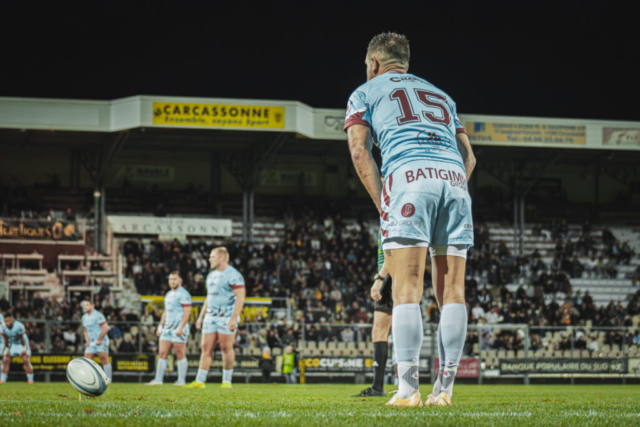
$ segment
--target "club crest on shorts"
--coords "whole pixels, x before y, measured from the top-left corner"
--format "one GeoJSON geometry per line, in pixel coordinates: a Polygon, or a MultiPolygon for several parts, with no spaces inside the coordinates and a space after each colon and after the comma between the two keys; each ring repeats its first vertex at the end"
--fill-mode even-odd
{"type": "Polygon", "coordinates": [[[410,217],[414,215],[415,211],[415,207],[414,205],[410,203],[406,203],[402,208],[401,213],[403,217],[410,217]]]}

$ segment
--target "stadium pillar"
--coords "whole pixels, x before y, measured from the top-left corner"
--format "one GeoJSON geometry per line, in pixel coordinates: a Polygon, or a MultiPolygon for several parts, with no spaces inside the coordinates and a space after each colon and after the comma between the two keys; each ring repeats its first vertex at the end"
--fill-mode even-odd
{"type": "Polygon", "coordinates": [[[513,223],[514,237],[513,251],[514,256],[519,246],[519,232],[518,228],[519,220],[519,211],[518,196],[514,189],[514,225],[513,223]]]}
{"type": "Polygon", "coordinates": [[[251,242],[253,241],[253,225],[255,217],[254,204],[254,190],[252,187],[249,191],[248,206],[248,232],[247,230],[248,236],[248,241],[251,242]]]}
{"type": "Polygon", "coordinates": [[[100,254],[107,253],[106,242],[106,196],[104,187],[105,186],[101,187],[100,210],[100,254]]]}
{"type": "Polygon", "coordinates": [[[520,255],[523,255],[524,249],[524,245],[525,223],[525,197],[526,196],[522,195],[519,200],[520,228],[519,252],[520,255]]]}

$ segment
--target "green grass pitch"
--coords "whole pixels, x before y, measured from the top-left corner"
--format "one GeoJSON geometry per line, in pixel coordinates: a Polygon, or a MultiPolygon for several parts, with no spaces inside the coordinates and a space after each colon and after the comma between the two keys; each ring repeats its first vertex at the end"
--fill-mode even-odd
{"type": "MultiPolygon", "coordinates": [[[[350,397],[364,387],[355,385],[333,385],[235,384],[232,390],[221,390],[218,383],[210,383],[205,390],[186,390],[166,384],[160,387],[147,387],[137,384],[112,384],[102,397],[79,401],[77,392],[67,383],[37,383],[30,386],[25,383],[11,382],[0,385],[0,425],[33,425],[56,426],[89,425],[96,427],[119,425],[130,427],[141,425],[236,425],[240,426],[261,425],[364,425],[368,426],[379,425],[398,427],[409,425],[587,425],[640,425],[640,386],[585,386],[457,385],[455,389],[452,408],[392,408],[384,406],[385,398],[364,399],[350,397]]],[[[429,393],[429,387],[423,387],[423,397],[429,393]]]]}

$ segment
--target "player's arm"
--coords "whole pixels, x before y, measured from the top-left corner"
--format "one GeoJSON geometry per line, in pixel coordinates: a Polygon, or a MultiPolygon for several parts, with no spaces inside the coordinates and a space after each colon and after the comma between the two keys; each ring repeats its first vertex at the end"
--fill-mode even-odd
{"type": "Polygon", "coordinates": [[[86,347],[90,344],[90,341],[86,327],[83,326],[84,344],[85,348],[86,347]]]}
{"type": "Polygon", "coordinates": [[[20,334],[18,337],[19,342],[21,342],[24,348],[26,345],[26,340],[24,338],[24,334],[20,334]]]}
{"type": "Polygon", "coordinates": [[[162,329],[163,329],[166,318],[166,309],[164,310],[159,323],[157,329],[156,333],[157,337],[160,337],[162,329]]]}
{"type": "Polygon", "coordinates": [[[382,298],[381,293],[384,287],[384,281],[388,274],[388,269],[386,263],[386,259],[382,267],[375,277],[373,285],[372,285],[370,293],[372,298],[376,301],[378,301],[382,298]]]}
{"type": "Polygon", "coordinates": [[[456,134],[456,139],[458,144],[459,150],[462,156],[467,176],[467,184],[469,181],[472,173],[475,167],[476,163],[476,159],[468,137],[466,133],[462,132],[456,134]]]}
{"type": "Polygon", "coordinates": [[[201,330],[202,326],[203,319],[207,310],[207,300],[206,297],[203,305],[202,310],[196,322],[196,329],[201,330]]]}
{"type": "Polygon", "coordinates": [[[354,124],[348,128],[347,132],[349,148],[354,166],[363,184],[372,198],[379,213],[381,213],[381,196],[382,186],[378,168],[372,156],[371,151],[373,144],[373,139],[369,127],[359,124],[354,124]]]}
{"type": "Polygon", "coordinates": [[[190,317],[191,307],[191,305],[183,305],[183,314],[181,323],[177,331],[176,332],[176,336],[182,336],[183,332],[183,329],[188,322],[190,317]]]}
{"type": "Polygon", "coordinates": [[[233,332],[237,326],[237,319],[241,312],[244,305],[245,297],[245,285],[231,285],[236,298],[234,310],[228,325],[229,330],[233,332]]]}
{"type": "Polygon", "coordinates": [[[9,347],[8,336],[4,334],[2,334],[2,338],[4,339],[5,347],[6,348],[8,348],[9,347]]]}
{"type": "Polygon", "coordinates": [[[99,337],[96,342],[96,345],[100,345],[104,336],[108,333],[109,327],[108,329],[108,325],[106,321],[101,324],[100,323],[101,329],[101,333],[99,337]]]}

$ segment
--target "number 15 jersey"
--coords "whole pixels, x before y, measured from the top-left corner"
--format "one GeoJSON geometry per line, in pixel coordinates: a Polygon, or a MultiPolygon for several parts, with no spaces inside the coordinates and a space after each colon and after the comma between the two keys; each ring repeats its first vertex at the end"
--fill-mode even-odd
{"type": "Polygon", "coordinates": [[[466,133],[457,116],[455,102],[444,92],[425,80],[410,74],[391,72],[377,76],[355,90],[349,99],[344,127],[345,131],[352,125],[359,124],[367,126],[371,129],[374,142],[381,150],[382,160],[382,174],[386,177],[404,164],[421,159],[457,164],[464,169],[462,158],[457,146],[455,135],[459,133],[466,133]]]}

